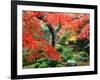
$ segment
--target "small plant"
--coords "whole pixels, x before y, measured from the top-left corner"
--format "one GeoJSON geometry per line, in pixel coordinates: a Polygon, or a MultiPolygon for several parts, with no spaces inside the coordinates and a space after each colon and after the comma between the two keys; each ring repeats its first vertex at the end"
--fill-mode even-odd
{"type": "Polygon", "coordinates": [[[80,60],[83,61],[88,61],[89,59],[89,57],[87,53],[85,52],[80,52],[80,60]]]}
{"type": "Polygon", "coordinates": [[[46,61],[42,62],[39,66],[39,68],[44,68],[49,67],[46,61]]]}
{"type": "Polygon", "coordinates": [[[64,46],[63,47],[62,54],[61,54],[63,59],[65,60],[63,61],[67,61],[68,59],[72,59],[73,58],[73,54],[71,53],[73,53],[73,49],[72,48],[68,48],[64,46]]]}
{"type": "Polygon", "coordinates": [[[88,54],[87,53],[82,51],[81,53],[80,51],[80,56],[83,57],[88,57],[88,54]]]}

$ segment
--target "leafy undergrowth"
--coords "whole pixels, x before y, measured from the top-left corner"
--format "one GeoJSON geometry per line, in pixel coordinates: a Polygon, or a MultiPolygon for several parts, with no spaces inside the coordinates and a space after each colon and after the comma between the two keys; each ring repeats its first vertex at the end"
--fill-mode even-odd
{"type": "Polygon", "coordinates": [[[33,60],[35,61],[29,62],[26,60],[25,59],[26,56],[27,58],[27,54],[22,55],[25,57],[23,59],[25,60],[22,62],[27,62],[23,64],[24,68],[24,69],[29,68],[41,68],[56,67],[60,67],[75,66],[84,66],[89,65],[89,54],[88,56],[87,52],[83,51],[74,51],[74,49],[73,48],[69,48],[65,46],[57,45],[56,44],[56,48],[60,53],[61,57],[63,61],[63,63],[59,61],[54,61],[50,59],[48,59],[44,57],[33,60]]]}

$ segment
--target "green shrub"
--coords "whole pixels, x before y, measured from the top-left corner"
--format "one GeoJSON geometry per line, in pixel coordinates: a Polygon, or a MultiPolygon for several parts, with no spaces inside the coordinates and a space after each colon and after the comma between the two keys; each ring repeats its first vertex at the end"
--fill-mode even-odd
{"type": "Polygon", "coordinates": [[[64,67],[64,65],[62,64],[57,64],[56,67],[64,67]]]}
{"type": "Polygon", "coordinates": [[[46,61],[42,62],[39,66],[39,68],[44,68],[48,67],[48,65],[46,61]]]}
{"type": "Polygon", "coordinates": [[[47,61],[47,59],[45,58],[40,58],[39,60],[38,58],[36,62],[38,63],[41,63],[45,61],[47,61]]]}
{"type": "Polygon", "coordinates": [[[80,51],[80,56],[83,57],[88,57],[88,54],[86,52],[82,51],[81,53],[80,51]]]}

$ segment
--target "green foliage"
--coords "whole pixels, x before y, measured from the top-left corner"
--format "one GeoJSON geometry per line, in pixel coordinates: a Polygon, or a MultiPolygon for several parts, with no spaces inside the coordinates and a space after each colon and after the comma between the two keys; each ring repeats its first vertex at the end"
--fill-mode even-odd
{"type": "Polygon", "coordinates": [[[24,67],[26,68],[38,68],[40,64],[41,63],[34,63],[34,64],[27,66],[24,67]]]}
{"type": "Polygon", "coordinates": [[[61,64],[61,62],[57,61],[48,60],[47,62],[50,67],[56,67],[57,64],[61,64]]]}
{"type": "Polygon", "coordinates": [[[81,57],[88,57],[88,56],[87,52],[81,51],[80,54],[81,57]]]}
{"type": "Polygon", "coordinates": [[[23,55],[21,56],[23,56],[22,61],[23,59],[23,66],[30,65],[32,63],[30,63],[26,60],[26,56],[27,58],[29,51],[28,53],[28,49],[24,49],[23,51],[23,55]]]}
{"type": "Polygon", "coordinates": [[[64,34],[60,39],[59,43],[62,45],[65,45],[66,39],[66,34],[64,34]]]}
{"type": "Polygon", "coordinates": [[[74,61],[75,59],[78,63],[79,61],[80,60],[78,55],[74,55],[73,58],[74,61]]]}
{"type": "Polygon", "coordinates": [[[57,61],[53,61],[45,58],[41,58],[39,59],[38,59],[34,62],[30,64],[26,65],[24,65],[24,68],[41,68],[54,67],[59,67],[64,66],[61,62],[57,61]]]}
{"type": "Polygon", "coordinates": [[[65,47],[67,46],[56,45],[56,49],[60,52],[61,52],[61,56],[64,62],[66,62],[68,66],[70,66],[73,65],[71,66],[77,65],[77,64],[79,60],[79,56],[78,56],[73,53],[75,53],[73,48],[65,47]]]}
{"type": "Polygon", "coordinates": [[[66,32],[62,35],[60,35],[59,42],[60,45],[68,45],[69,41],[70,40],[68,40],[70,36],[69,37],[70,32],[68,32],[70,31],[66,32]]]}
{"type": "Polygon", "coordinates": [[[40,58],[39,60],[38,58],[36,62],[38,63],[41,63],[45,61],[47,61],[47,59],[45,58],[40,58]]]}
{"type": "Polygon", "coordinates": [[[56,44],[55,48],[59,51],[63,60],[63,62],[66,64],[62,64],[62,63],[58,61],[54,61],[50,59],[44,58],[46,57],[37,59],[35,61],[31,62],[32,63],[27,62],[26,57],[28,54],[29,52],[26,48],[23,52],[23,67],[28,68],[40,68],[55,67],[59,67],[70,66],[74,66],[79,65],[77,64],[81,61],[85,61],[84,62],[89,60],[89,54],[88,56],[87,52],[83,51],[78,52],[80,51],[76,52],[75,52],[73,48],[58,44],[56,44]]]}
{"type": "Polygon", "coordinates": [[[57,51],[62,52],[63,49],[61,45],[57,44],[56,43],[55,49],[56,47],[57,51]]]}
{"type": "Polygon", "coordinates": [[[61,54],[63,59],[65,60],[63,61],[67,61],[68,59],[72,59],[73,57],[74,56],[70,53],[63,53],[61,54]]]}
{"type": "Polygon", "coordinates": [[[48,67],[48,65],[46,61],[42,62],[39,66],[39,68],[44,68],[48,67]]]}
{"type": "Polygon", "coordinates": [[[62,64],[57,64],[56,67],[64,67],[64,65],[62,64]]]}
{"type": "Polygon", "coordinates": [[[88,61],[89,59],[89,57],[87,53],[82,51],[81,53],[80,51],[80,60],[83,61],[88,61]]]}
{"type": "Polygon", "coordinates": [[[73,57],[73,48],[67,48],[66,46],[62,46],[63,50],[62,49],[62,54],[61,55],[65,62],[66,61],[69,59],[72,59],[73,57]]]}

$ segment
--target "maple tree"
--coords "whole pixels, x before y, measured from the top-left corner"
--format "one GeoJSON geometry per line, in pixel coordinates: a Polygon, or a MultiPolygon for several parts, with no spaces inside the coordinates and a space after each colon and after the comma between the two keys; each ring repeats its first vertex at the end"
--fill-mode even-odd
{"type": "Polygon", "coordinates": [[[84,39],[88,40],[90,35],[89,36],[90,25],[88,24],[86,24],[84,28],[82,30],[79,35],[79,39],[84,39]]]}
{"type": "Polygon", "coordinates": [[[37,12],[36,14],[33,14],[33,12],[28,12],[26,16],[26,13],[24,13],[23,17],[24,15],[23,21],[24,19],[23,26],[23,48],[27,48],[32,49],[34,50],[30,52],[33,53],[29,55],[27,59],[30,61],[31,61],[36,58],[40,58],[38,57],[42,54],[39,54],[40,49],[41,50],[45,52],[46,54],[44,56],[53,60],[61,60],[60,55],[51,45],[46,42],[48,41],[43,38],[44,33],[41,28],[39,21],[39,19],[35,16],[37,16],[37,12]]]}

